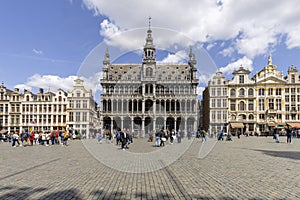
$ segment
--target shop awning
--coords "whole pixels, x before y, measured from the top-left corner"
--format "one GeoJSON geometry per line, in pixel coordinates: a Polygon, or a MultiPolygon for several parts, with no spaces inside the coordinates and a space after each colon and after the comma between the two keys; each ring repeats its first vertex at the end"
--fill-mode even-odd
{"type": "Polygon", "coordinates": [[[232,128],[244,128],[244,124],[240,122],[230,122],[231,129],[232,128]]]}
{"type": "Polygon", "coordinates": [[[6,134],[8,131],[4,129],[3,128],[0,132],[0,134],[6,134]]]}
{"type": "Polygon", "coordinates": [[[287,122],[288,125],[295,128],[300,128],[300,122],[287,122]]]}
{"type": "Polygon", "coordinates": [[[268,126],[275,127],[277,125],[273,122],[270,122],[269,121],[268,126]]]}

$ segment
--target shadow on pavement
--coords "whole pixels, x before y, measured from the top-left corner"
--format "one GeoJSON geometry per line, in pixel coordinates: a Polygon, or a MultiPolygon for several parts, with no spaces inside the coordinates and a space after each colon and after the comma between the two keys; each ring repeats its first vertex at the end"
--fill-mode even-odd
{"type": "MultiPolygon", "coordinates": [[[[14,187],[7,186],[0,188],[0,200],[1,199],[7,199],[14,200],[25,199],[46,200],[59,199],[63,200],[66,199],[79,200],[83,200],[87,197],[81,197],[80,192],[76,189],[69,189],[57,191],[49,193],[47,188],[36,188],[34,189],[30,187],[18,187],[20,188],[14,187]],[[36,193],[47,193],[40,197],[36,197],[42,195],[36,193]],[[1,193],[6,193],[2,195],[1,193]]],[[[129,199],[173,199],[179,194],[157,193],[134,192],[128,191],[125,193],[121,191],[111,191],[109,192],[101,190],[97,190],[95,191],[91,191],[88,197],[94,199],[108,200],[115,199],[128,199],[128,195],[131,197],[129,199]]],[[[193,199],[212,199],[212,197],[207,196],[195,195],[191,195],[190,198],[193,199]]],[[[233,199],[225,196],[224,197],[216,198],[214,197],[213,199],[223,200],[224,199],[233,199]]],[[[182,199],[186,199],[185,197],[180,195],[182,199]]]]}
{"type": "Polygon", "coordinates": [[[276,157],[287,158],[295,160],[300,160],[300,151],[276,151],[266,150],[262,150],[254,149],[254,151],[256,151],[264,153],[266,155],[276,157]]]}

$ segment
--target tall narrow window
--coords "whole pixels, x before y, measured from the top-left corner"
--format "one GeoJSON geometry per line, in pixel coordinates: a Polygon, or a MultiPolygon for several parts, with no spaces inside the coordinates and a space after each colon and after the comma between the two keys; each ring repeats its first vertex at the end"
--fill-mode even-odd
{"type": "Polygon", "coordinates": [[[239,82],[240,84],[244,84],[244,75],[239,75],[239,82]]]}

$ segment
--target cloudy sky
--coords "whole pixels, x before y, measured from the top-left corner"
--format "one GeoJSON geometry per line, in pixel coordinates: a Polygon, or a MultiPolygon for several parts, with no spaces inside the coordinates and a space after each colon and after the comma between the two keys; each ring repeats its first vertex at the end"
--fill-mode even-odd
{"type": "Polygon", "coordinates": [[[189,46],[193,46],[200,69],[199,77],[201,81],[198,87],[204,87],[208,77],[220,67],[227,78],[232,78],[231,74],[233,70],[241,65],[251,70],[252,74],[262,69],[266,65],[268,55],[272,55],[273,63],[286,74],[288,66],[294,64],[297,68],[300,64],[299,56],[300,52],[300,7],[297,0],[244,0],[240,1],[228,0],[191,0],[187,1],[175,0],[154,0],[150,1],[128,0],[49,0],[42,1],[34,0],[18,1],[14,0],[2,0],[0,8],[1,15],[0,20],[0,79],[9,90],[18,87],[22,89],[26,88],[35,91],[40,87],[54,91],[58,88],[69,90],[73,83],[73,79],[78,76],[83,76],[89,89],[99,90],[98,80],[100,75],[102,59],[105,49],[109,48],[113,62],[139,63],[141,59],[141,50],[145,42],[146,32],[148,25],[148,17],[151,16],[151,24],[156,48],[162,52],[158,58],[159,62],[183,62],[187,59],[189,46]]]}

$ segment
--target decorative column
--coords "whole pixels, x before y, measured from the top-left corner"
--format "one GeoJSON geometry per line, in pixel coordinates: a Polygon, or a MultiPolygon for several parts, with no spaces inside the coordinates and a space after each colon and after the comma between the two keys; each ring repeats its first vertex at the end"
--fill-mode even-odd
{"type": "Polygon", "coordinates": [[[142,117],[141,115],[142,119],[142,126],[141,133],[141,137],[144,138],[145,134],[145,117],[144,119],[145,113],[145,86],[143,83],[142,88],[142,117]]]}

